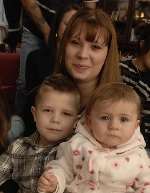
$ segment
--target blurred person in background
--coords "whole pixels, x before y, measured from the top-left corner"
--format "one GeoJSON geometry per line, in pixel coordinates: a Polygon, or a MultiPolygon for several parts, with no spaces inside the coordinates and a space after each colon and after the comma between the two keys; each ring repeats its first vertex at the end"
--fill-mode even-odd
{"type": "Polygon", "coordinates": [[[25,104],[26,99],[25,86],[25,78],[26,60],[29,53],[34,50],[47,46],[49,37],[52,31],[54,30],[55,32],[55,27],[56,23],[55,23],[57,15],[63,8],[65,6],[71,3],[73,1],[69,0],[51,0],[47,1],[41,0],[20,0],[22,1],[17,0],[11,1],[13,0],[4,0],[4,4],[9,27],[9,31],[12,36],[10,41],[13,45],[13,49],[15,49],[17,37],[16,37],[18,32],[19,35],[19,31],[22,30],[21,46],[20,53],[20,70],[18,79],[17,84],[17,89],[15,102],[16,112],[20,115],[22,114],[25,104]],[[23,18],[22,16],[21,18],[22,14],[23,12],[23,18]]]}
{"type": "Polygon", "coordinates": [[[56,26],[57,24],[56,33],[52,33],[54,34],[50,36],[48,44],[48,47],[41,49],[36,50],[30,53],[27,58],[26,69],[26,77],[25,75],[26,81],[26,88],[27,92],[30,92],[35,86],[39,85],[44,78],[53,72],[54,65],[55,63],[56,53],[59,46],[59,44],[61,40],[66,27],[68,25],[69,21],[71,18],[80,8],[77,4],[69,4],[71,5],[65,7],[58,16],[56,20],[56,26]]]}
{"type": "Polygon", "coordinates": [[[150,78],[149,80],[150,74],[150,35],[149,37],[150,31],[150,25],[145,24],[145,25],[136,29],[136,32],[137,38],[139,42],[139,48],[137,54],[136,52],[136,57],[132,57],[125,60],[121,62],[121,69],[123,80],[126,83],[134,88],[141,98],[142,103],[143,107],[141,123],[141,131],[143,134],[146,142],[147,148],[148,149],[150,149],[150,78]]]}
{"type": "Polygon", "coordinates": [[[49,39],[49,45],[47,48],[41,49],[36,50],[30,53],[27,58],[26,71],[26,90],[28,94],[27,96],[27,100],[23,115],[23,117],[27,130],[26,128],[25,135],[27,136],[31,133],[32,133],[35,128],[35,124],[30,110],[33,102],[34,94],[34,88],[40,84],[46,76],[52,74],[55,62],[57,50],[59,46],[59,44],[61,40],[66,27],[67,26],[69,21],[74,14],[78,11],[80,7],[79,6],[75,4],[71,4],[71,5],[65,7],[58,16],[56,22],[58,27],[56,29],[56,33],[51,34],[50,38],[49,39]]]}

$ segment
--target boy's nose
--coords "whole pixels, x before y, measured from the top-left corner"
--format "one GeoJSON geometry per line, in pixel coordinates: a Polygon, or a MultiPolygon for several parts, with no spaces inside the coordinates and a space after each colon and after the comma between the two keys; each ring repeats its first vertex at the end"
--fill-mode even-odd
{"type": "Polygon", "coordinates": [[[54,112],[51,118],[51,121],[55,123],[59,123],[60,121],[60,117],[59,113],[55,112],[54,112]]]}

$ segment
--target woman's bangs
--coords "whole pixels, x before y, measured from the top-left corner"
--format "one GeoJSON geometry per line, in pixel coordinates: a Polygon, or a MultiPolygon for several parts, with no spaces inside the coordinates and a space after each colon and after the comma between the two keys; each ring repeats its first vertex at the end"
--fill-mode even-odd
{"type": "Polygon", "coordinates": [[[69,34],[69,38],[70,38],[75,35],[76,36],[80,36],[81,32],[84,32],[85,34],[85,39],[89,42],[96,42],[100,39],[102,39],[105,41],[101,42],[105,45],[109,45],[110,35],[107,29],[101,26],[99,25],[101,24],[96,23],[95,20],[91,21],[84,21],[79,19],[74,22],[74,26],[73,24],[72,27],[69,34]]]}
{"type": "Polygon", "coordinates": [[[86,23],[83,28],[83,31],[87,32],[86,33],[86,40],[90,42],[98,42],[100,38],[102,40],[103,40],[102,44],[104,45],[108,45],[109,41],[109,32],[103,27],[95,23],[96,24],[92,23],[93,24],[86,23]]]}
{"type": "Polygon", "coordinates": [[[74,22],[70,28],[70,30],[68,34],[68,37],[69,39],[75,35],[76,36],[80,36],[80,35],[82,31],[82,20],[80,19],[76,19],[76,21],[74,21],[74,22]]]}

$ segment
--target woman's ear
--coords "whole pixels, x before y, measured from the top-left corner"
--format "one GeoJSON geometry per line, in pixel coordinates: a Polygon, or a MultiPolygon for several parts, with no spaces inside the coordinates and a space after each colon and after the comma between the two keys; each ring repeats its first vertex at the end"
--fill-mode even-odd
{"type": "Polygon", "coordinates": [[[139,45],[140,45],[140,49],[142,49],[144,45],[144,40],[140,40],[139,45]]]}
{"type": "Polygon", "coordinates": [[[36,108],[37,107],[33,106],[32,105],[31,110],[33,117],[33,118],[36,123],[36,108]]]}

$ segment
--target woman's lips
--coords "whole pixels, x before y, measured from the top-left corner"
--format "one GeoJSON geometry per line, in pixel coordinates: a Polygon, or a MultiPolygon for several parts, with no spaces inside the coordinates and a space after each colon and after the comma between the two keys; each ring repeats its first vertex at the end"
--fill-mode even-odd
{"type": "Polygon", "coordinates": [[[90,66],[78,64],[74,64],[75,69],[79,72],[81,72],[90,68],[88,67],[90,66]]]}

